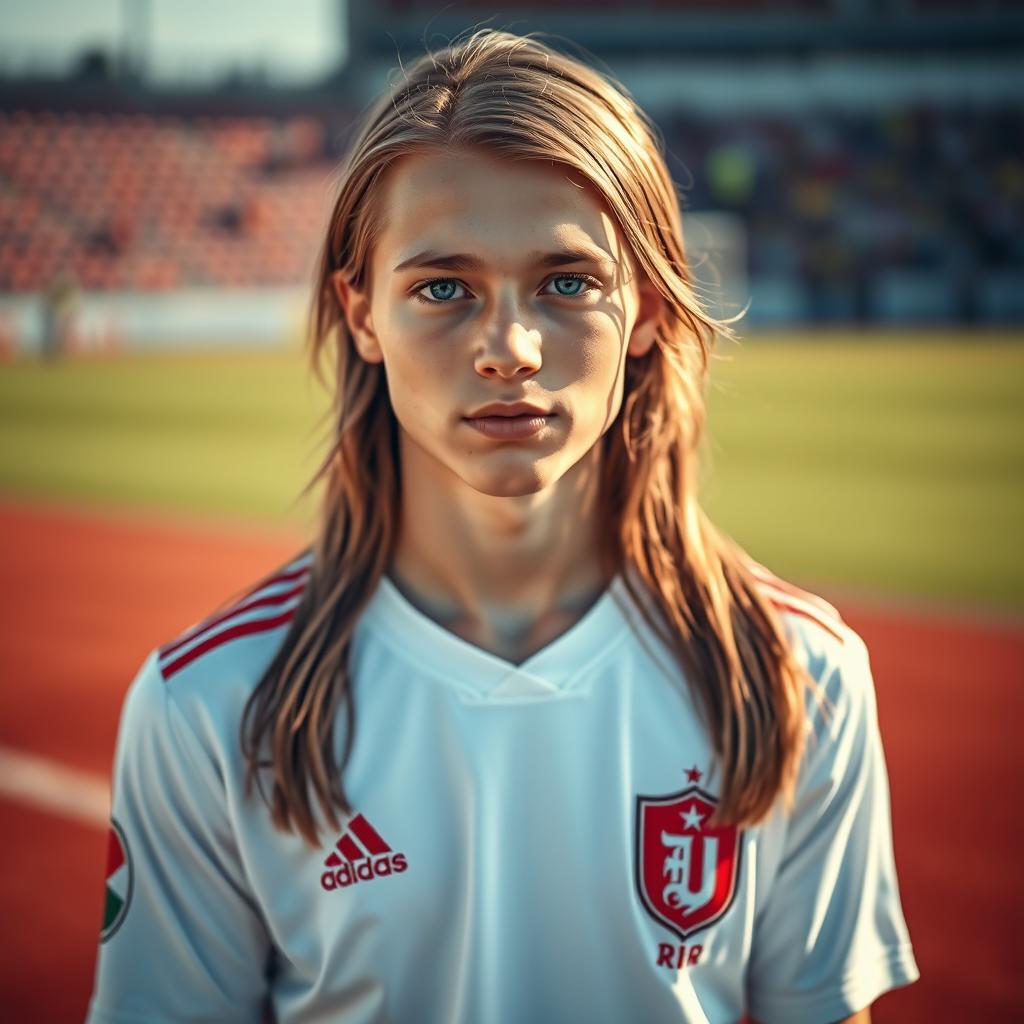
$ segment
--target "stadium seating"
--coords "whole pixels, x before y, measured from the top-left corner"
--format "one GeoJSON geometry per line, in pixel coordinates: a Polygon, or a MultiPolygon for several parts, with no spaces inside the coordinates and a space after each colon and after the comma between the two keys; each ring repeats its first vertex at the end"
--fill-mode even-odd
{"type": "MultiPolygon", "coordinates": [[[[771,296],[781,315],[794,309],[814,319],[882,319],[932,315],[957,319],[1017,317],[1014,282],[1024,274],[1024,105],[976,106],[890,110],[753,113],[714,118],[683,109],[660,117],[672,175],[682,183],[683,209],[729,211],[748,227],[747,261],[752,292],[771,296]],[[988,282],[1010,280],[1010,287],[988,288],[988,282]]],[[[338,155],[326,123],[311,115],[279,117],[197,117],[0,110],[0,292],[40,291],[63,272],[85,289],[167,290],[182,286],[252,287],[308,282],[329,212],[330,188],[338,155]]]]}
{"type": "Polygon", "coordinates": [[[819,319],[1019,319],[1021,302],[1006,299],[1013,287],[992,292],[989,281],[1024,281],[1024,105],[984,106],[966,104],[951,107],[919,106],[870,112],[823,110],[784,117],[764,114],[718,118],[714,122],[682,112],[668,119],[664,132],[672,169],[687,168],[693,187],[682,191],[687,208],[729,210],[743,219],[749,229],[748,268],[754,292],[760,281],[774,281],[773,295],[785,281],[799,282],[810,301],[786,308],[819,319]]]}
{"type": "Polygon", "coordinates": [[[323,126],[311,119],[202,118],[190,120],[139,115],[89,115],[13,112],[0,114],[0,291],[39,291],[60,271],[70,272],[82,288],[163,290],[183,285],[233,286],[294,283],[308,274],[326,217],[327,185],[333,165],[324,157],[323,126]]]}

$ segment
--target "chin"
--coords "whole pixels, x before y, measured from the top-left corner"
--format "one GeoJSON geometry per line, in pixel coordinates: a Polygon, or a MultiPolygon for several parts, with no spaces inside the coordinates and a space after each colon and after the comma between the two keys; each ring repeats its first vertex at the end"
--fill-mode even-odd
{"type": "Polygon", "coordinates": [[[549,475],[538,472],[537,466],[522,466],[474,473],[464,480],[478,492],[495,497],[522,497],[538,493],[550,485],[549,475]]]}

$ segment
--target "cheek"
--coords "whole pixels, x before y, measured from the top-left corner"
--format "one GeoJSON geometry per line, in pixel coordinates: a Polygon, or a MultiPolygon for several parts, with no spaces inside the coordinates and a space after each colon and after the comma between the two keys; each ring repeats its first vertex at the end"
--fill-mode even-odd
{"type": "Polygon", "coordinates": [[[598,344],[588,344],[581,346],[577,353],[575,370],[577,379],[588,386],[595,388],[611,384],[614,380],[620,363],[619,356],[615,343],[606,340],[598,344]]]}
{"type": "Polygon", "coordinates": [[[391,343],[385,353],[385,369],[392,405],[400,423],[408,429],[414,427],[416,422],[435,422],[442,419],[451,400],[455,375],[451,366],[446,363],[443,353],[419,339],[416,343],[391,343]]]}
{"type": "Polygon", "coordinates": [[[385,338],[384,349],[385,360],[395,377],[401,377],[416,386],[420,378],[426,387],[430,381],[450,376],[453,362],[458,359],[459,347],[456,333],[450,325],[446,326],[437,319],[401,310],[391,315],[381,335],[385,338]]]}
{"type": "Polygon", "coordinates": [[[573,379],[596,398],[599,393],[606,396],[614,387],[622,369],[625,344],[619,335],[611,329],[607,318],[601,316],[588,325],[588,329],[568,350],[570,354],[566,368],[573,379]]]}
{"type": "Polygon", "coordinates": [[[573,383],[571,390],[574,394],[574,419],[582,434],[594,439],[605,431],[614,420],[620,406],[624,382],[625,342],[617,335],[610,332],[606,321],[600,329],[588,335],[574,352],[573,365],[567,368],[573,383]]]}

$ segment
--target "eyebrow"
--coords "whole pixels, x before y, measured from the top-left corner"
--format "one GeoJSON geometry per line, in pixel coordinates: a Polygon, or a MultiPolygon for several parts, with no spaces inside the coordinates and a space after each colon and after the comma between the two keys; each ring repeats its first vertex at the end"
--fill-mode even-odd
{"type": "MultiPolygon", "coordinates": [[[[459,271],[477,271],[483,269],[485,265],[483,260],[471,254],[441,254],[432,250],[425,250],[403,261],[394,268],[395,273],[412,268],[435,268],[459,271]]],[[[545,268],[585,262],[602,264],[617,268],[618,264],[606,251],[581,245],[568,247],[556,252],[547,253],[533,252],[527,257],[534,260],[532,266],[536,268],[545,268]]]]}

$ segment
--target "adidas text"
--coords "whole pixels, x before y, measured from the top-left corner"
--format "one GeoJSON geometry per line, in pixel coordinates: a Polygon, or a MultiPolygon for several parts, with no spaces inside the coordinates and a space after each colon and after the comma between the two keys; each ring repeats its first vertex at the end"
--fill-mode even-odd
{"type": "Polygon", "coordinates": [[[360,861],[354,865],[346,863],[335,870],[324,871],[321,877],[322,888],[329,891],[355,884],[361,880],[368,881],[376,877],[382,877],[406,871],[408,865],[404,854],[399,853],[360,861]]]}

